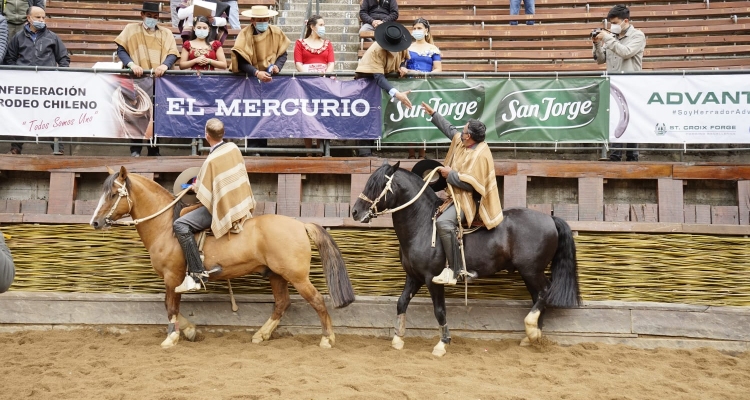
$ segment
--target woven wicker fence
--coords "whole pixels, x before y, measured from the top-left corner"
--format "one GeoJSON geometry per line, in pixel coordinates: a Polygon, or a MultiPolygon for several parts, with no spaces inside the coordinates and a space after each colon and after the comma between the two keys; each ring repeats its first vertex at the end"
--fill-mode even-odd
{"type": "MultiPolygon", "coordinates": [[[[717,305],[750,306],[750,238],[737,237],[678,234],[581,234],[576,237],[581,293],[585,300],[643,301],[717,305]]],[[[148,255],[133,228],[118,228],[107,231],[95,231],[84,225],[4,225],[1,230],[12,237],[7,241],[16,264],[16,280],[10,290],[25,291],[134,293],[158,293],[164,291],[163,284],[151,267],[148,255]]],[[[404,277],[398,258],[398,243],[392,229],[335,229],[330,231],[342,251],[357,295],[399,296],[403,287],[404,277]]],[[[520,276],[503,272],[492,278],[475,281],[469,285],[469,297],[476,299],[530,299],[520,276]]],[[[271,294],[269,283],[258,275],[232,280],[234,293],[271,294]]],[[[318,254],[314,250],[311,278],[314,285],[325,294],[326,288],[318,254]]],[[[209,291],[226,294],[226,283],[209,283],[209,291]]],[[[447,289],[450,297],[463,297],[463,285],[447,289]]],[[[419,295],[426,296],[426,288],[419,295]]]]}

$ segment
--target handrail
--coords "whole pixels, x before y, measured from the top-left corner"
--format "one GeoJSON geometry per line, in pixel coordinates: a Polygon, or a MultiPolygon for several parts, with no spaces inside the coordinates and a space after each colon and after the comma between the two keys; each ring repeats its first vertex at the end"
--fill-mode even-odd
{"type": "MultiPolygon", "coordinates": [[[[602,70],[583,71],[535,72],[436,72],[427,74],[421,73],[410,73],[409,76],[416,76],[432,78],[446,78],[451,77],[460,78],[495,77],[499,78],[546,77],[571,77],[594,76],[599,77],[617,75],[676,75],[734,75],[750,73],[750,69],[733,69],[731,70],[685,70],[663,71],[648,71],[613,73],[602,70]]],[[[51,71],[130,74],[130,69],[105,69],[83,68],[44,67],[24,66],[12,66],[2,65],[0,70],[51,71]]],[[[294,72],[290,71],[281,71],[278,76],[321,76],[354,77],[354,71],[340,71],[328,73],[294,72]]],[[[199,73],[193,70],[169,70],[164,74],[175,75],[198,75],[199,73]]],[[[238,75],[228,71],[199,71],[201,75],[238,75]]],[[[151,71],[144,71],[144,76],[151,76],[151,71]]]]}

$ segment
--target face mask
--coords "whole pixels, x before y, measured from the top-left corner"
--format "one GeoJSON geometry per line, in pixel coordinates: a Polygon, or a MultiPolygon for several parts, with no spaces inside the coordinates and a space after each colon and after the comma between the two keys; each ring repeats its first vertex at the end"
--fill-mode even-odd
{"type": "Polygon", "coordinates": [[[622,22],[619,24],[615,24],[611,25],[610,30],[611,33],[617,35],[619,35],[622,31],[622,22]]]}
{"type": "Polygon", "coordinates": [[[32,25],[36,30],[40,30],[45,28],[46,27],[46,23],[45,22],[37,21],[32,21],[32,25]]]}
{"type": "Polygon", "coordinates": [[[324,25],[323,27],[318,27],[316,31],[319,37],[324,37],[326,32],[325,29],[324,25]]]}
{"type": "Polygon", "coordinates": [[[415,40],[421,40],[425,38],[425,31],[421,30],[416,30],[412,32],[412,36],[413,36],[415,40]]]}
{"type": "Polygon", "coordinates": [[[197,38],[201,39],[205,39],[208,35],[209,31],[206,29],[195,29],[194,31],[197,38]]]}
{"type": "Polygon", "coordinates": [[[158,20],[154,18],[146,17],[144,20],[144,25],[149,29],[155,29],[155,28],[157,24],[158,20]]]}
{"type": "Polygon", "coordinates": [[[256,30],[259,32],[265,32],[269,27],[269,23],[267,22],[259,22],[255,24],[256,30]]]}

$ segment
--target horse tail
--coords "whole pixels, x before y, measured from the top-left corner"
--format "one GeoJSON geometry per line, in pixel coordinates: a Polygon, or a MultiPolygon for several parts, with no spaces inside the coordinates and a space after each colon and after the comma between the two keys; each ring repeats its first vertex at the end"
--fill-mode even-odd
{"type": "Polygon", "coordinates": [[[334,308],[342,308],[347,306],[352,303],[355,299],[354,291],[347,272],[345,262],[337,245],[329,233],[322,226],[312,223],[306,223],[305,228],[317,247],[320,254],[321,260],[327,283],[329,293],[333,302],[334,308]]]}
{"type": "Polygon", "coordinates": [[[570,307],[579,306],[581,301],[579,287],[577,270],[576,247],[570,227],[562,218],[552,216],[558,233],[558,246],[552,261],[551,271],[552,273],[551,284],[545,299],[547,304],[557,307],[570,307]]]}

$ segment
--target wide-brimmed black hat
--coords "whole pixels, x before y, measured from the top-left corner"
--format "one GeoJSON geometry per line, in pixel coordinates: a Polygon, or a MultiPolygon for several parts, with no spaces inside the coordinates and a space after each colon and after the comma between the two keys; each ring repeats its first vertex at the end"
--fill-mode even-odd
{"type": "Polygon", "coordinates": [[[146,12],[165,13],[169,13],[169,11],[162,11],[161,8],[161,3],[157,2],[143,2],[143,4],[142,8],[134,8],[133,10],[137,11],[146,12]]]}
{"type": "MultiPolygon", "coordinates": [[[[424,179],[431,171],[437,167],[442,167],[443,165],[436,160],[429,159],[421,160],[415,164],[411,171],[419,176],[419,177],[424,179]]],[[[433,177],[429,186],[436,192],[443,190],[447,187],[447,182],[438,171],[433,177]]]]}
{"type": "Polygon", "coordinates": [[[375,30],[375,40],[382,48],[390,52],[399,52],[409,48],[412,42],[412,37],[410,32],[402,24],[391,21],[380,24],[375,30]]]}

